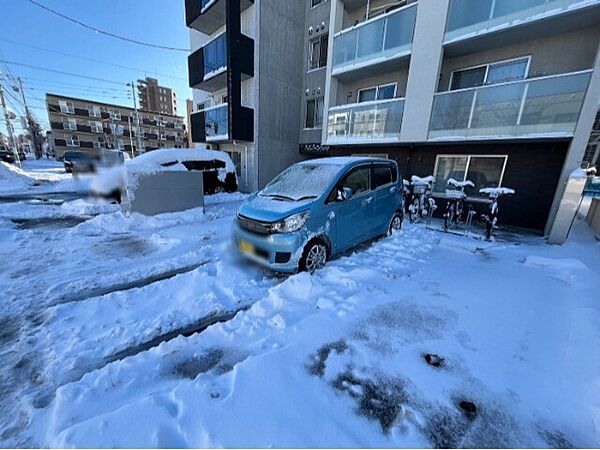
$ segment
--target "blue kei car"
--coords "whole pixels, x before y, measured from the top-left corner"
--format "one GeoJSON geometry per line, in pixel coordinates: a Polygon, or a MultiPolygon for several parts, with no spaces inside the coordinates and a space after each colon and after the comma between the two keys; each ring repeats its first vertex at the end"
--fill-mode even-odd
{"type": "Polygon", "coordinates": [[[248,257],[276,271],[291,273],[306,270],[311,272],[324,265],[329,258],[376,237],[401,229],[403,218],[403,206],[401,180],[396,162],[378,158],[356,157],[331,157],[300,162],[283,171],[261,191],[252,195],[240,206],[234,225],[234,240],[239,250],[248,257]]]}

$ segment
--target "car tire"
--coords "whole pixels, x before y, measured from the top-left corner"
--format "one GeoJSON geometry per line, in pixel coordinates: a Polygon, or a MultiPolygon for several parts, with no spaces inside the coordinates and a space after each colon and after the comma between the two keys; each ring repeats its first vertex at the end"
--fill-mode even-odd
{"type": "Polygon", "coordinates": [[[392,216],[388,229],[388,236],[392,235],[393,233],[402,229],[403,219],[403,214],[399,211],[398,211],[392,216]]]}
{"type": "Polygon", "coordinates": [[[318,269],[324,266],[328,258],[328,250],[327,246],[323,240],[319,238],[317,238],[308,242],[308,243],[304,248],[302,256],[299,263],[299,271],[306,271],[312,274],[318,269]]]}

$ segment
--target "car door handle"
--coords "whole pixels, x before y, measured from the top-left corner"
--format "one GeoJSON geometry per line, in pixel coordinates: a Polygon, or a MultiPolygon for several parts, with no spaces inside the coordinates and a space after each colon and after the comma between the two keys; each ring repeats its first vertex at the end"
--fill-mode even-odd
{"type": "Polygon", "coordinates": [[[362,203],[363,206],[370,204],[372,200],[372,197],[367,197],[369,198],[364,199],[362,203]]]}
{"type": "Polygon", "coordinates": [[[396,192],[397,190],[397,188],[396,187],[392,187],[391,189],[390,187],[390,193],[392,193],[392,194],[396,192]]]}

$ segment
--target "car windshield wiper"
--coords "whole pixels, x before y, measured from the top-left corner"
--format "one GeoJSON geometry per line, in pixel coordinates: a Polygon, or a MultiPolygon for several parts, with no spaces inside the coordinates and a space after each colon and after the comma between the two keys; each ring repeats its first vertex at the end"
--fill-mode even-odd
{"type": "Polygon", "coordinates": [[[277,198],[287,200],[294,201],[296,200],[292,198],[284,195],[276,194],[261,194],[261,196],[272,198],[277,198]]]}
{"type": "Polygon", "coordinates": [[[304,200],[317,198],[317,196],[315,195],[307,195],[309,196],[305,196],[298,198],[294,199],[294,201],[299,201],[304,200]]]}

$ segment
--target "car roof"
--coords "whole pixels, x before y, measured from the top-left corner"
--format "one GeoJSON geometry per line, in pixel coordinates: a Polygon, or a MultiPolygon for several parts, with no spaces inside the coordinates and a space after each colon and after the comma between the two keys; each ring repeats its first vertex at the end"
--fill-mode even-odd
{"type": "Polygon", "coordinates": [[[303,161],[297,164],[316,165],[333,165],[342,167],[351,165],[356,163],[367,162],[394,162],[388,159],[375,157],[351,156],[344,156],[342,157],[327,157],[319,158],[303,161]]]}

